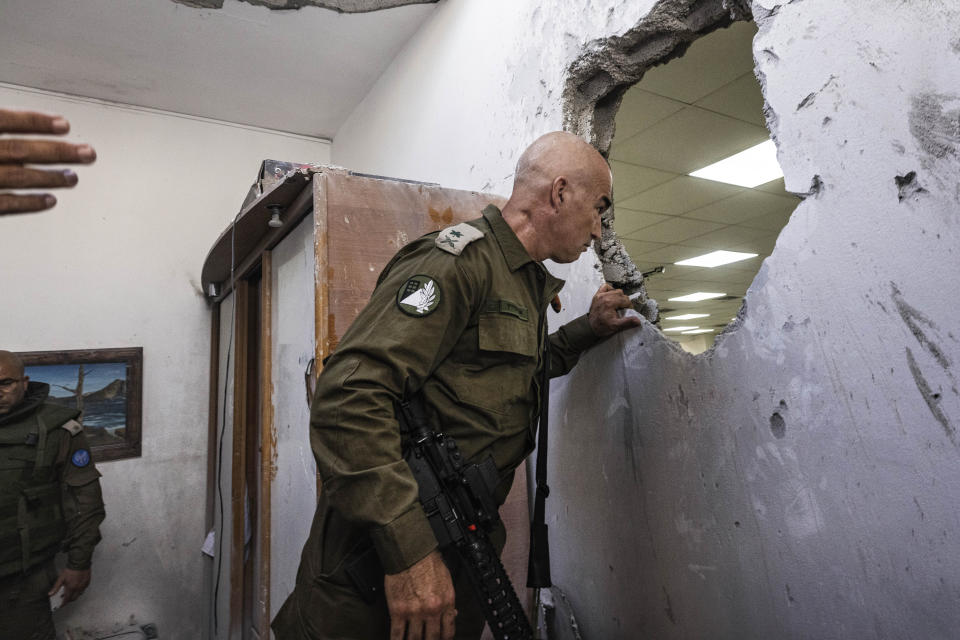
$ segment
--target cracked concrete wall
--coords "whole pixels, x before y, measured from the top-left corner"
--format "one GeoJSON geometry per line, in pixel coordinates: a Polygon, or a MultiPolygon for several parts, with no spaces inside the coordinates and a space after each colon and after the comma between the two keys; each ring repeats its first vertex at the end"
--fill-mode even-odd
{"type": "MultiPolygon", "coordinates": [[[[880,3],[863,0],[756,0],[750,8],[760,28],[753,50],[789,191],[806,194],[747,294],[747,310],[711,351],[694,357],[684,352],[650,325],[609,341],[587,353],[573,373],[553,386],[550,499],[548,503],[554,578],[576,615],[583,638],[953,638],[960,623],[960,566],[957,497],[960,486],[960,325],[952,296],[960,289],[958,209],[960,202],[960,40],[956,35],[960,8],[932,0],[880,3]]],[[[584,54],[639,25],[654,1],[513,2],[444,2],[334,138],[333,160],[354,169],[507,193],[517,152],[539,134],[563,125],[567,69],[584,54]]],[[[550,268],[567,279],[559,322],[583,310],[600,279],[596,258],[586,256],[571,266],[550,268]]],[[[694,11],[712,10],[717,1],[689,2],[694,11]]],[[[590,122],[580,133],[599,139],[590,122]]]]}

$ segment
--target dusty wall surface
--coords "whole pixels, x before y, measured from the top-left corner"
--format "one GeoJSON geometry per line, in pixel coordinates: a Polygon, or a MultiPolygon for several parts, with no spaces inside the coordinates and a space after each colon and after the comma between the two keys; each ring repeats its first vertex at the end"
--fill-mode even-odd
{"type": "MultiPolygon", "coordinates": [[[[960,326],[952,297],[958,286],[960,176],[960,42],[957,38],[958,10],[940,1],[900,3],[759,0],[752,9],[761,30],[753,46],[789,190],[812,194],[800,205],[748,293],[746,317],[710,351],[694,358],[648,326],[593,349],[570,376],[554,385],[550,512],[554,581],[568,596],[585,638],[815,638],[952,637],[960,621],[960,558],[957,554],[960,425],[960,326]]],[[[654,3],[599,0],[589,3],[444,2],[335,137],[333,161],[360,170],[507,193],[517,152],[538,134],[561,126],[564,71],[598,37],[623,33],[638,22],[654,3]]],[[[586,258],[556,273],[567,276],[565,317],[582,309],[599,279],[594,259],[586,258]]]]}
{"type": "Polygon", "coordinates": [[[198,289],[202,264],[209,248],[236,213],[263,158],[328,162],[329,145],[318,141],[220,123],[0,86],[0,105],[11,108],[38,109],[65,115],[72,123],[71,141],[92,143],[100,156],[94,165],[77,168],[81,180],[75,190],[57,192],[59,204],[48,213],[0,218],[0,246],[3,256],[0,323],[2,349],[37,350],[140,346],[144,347],[143,457],[99,464],[107,514],[93,562],[93,583],[83,597],[57,615],[60,629],[101,630],[132,620],[156,623],[162,638],[197,640],[202,629],[204,560],[199,551],[204,535],[206,476],[210,310],[198,289]]]}

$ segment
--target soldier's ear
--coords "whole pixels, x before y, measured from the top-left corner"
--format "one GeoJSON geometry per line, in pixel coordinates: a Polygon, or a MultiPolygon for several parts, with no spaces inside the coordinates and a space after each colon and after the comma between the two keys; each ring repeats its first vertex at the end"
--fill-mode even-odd
{"type": "Polygon", "coordinates": [[[568,182],[563,176],[559,176],[553,180],[551,191],[551,204],[555,209],[559,208],[559,205],[563,203],[568,187],[568,182]]]}

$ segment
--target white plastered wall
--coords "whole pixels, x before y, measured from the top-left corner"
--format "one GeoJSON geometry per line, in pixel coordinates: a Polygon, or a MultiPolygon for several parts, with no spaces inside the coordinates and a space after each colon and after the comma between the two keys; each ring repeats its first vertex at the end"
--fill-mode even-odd
{"type": "MultiPolygon", "coordinates": [[[[954,637],[960,622],[957,494],[960,489],[960,397],[956,369],[960,356],[960,327],[953,298],[960,287],[958,212],[960,205],[960,46],[957,8],[929,0],[906,3],[759,0],[753,7],[760,30],[754,49],[789,190],[807,192],[818,175],[823,187],[799,206],[747,295],[747,317],[710,352],[694,358],[650,327],[614,339],[588,353],[574,373],[554,386],[549,513],[555,583],[567,593],[586,638],[811,638],[954,637]],[[894,178],[913,172],[916,180],[899,190],[894,178]]],[[[655,4],[650,1],[595,0],[589,3],[466,0],[442,3],[334,138],[333,160],[356,170],[439,182],[446,186],[508,192],[517,152],[538,135],[561,126],[564,70],[594,38],[626,32],[655,4]]],[[[568,278],[563,319],[582,310],[599,281],[593,257],[566,268],[551,268],[568,278]]]]}
{"type": "Polygon", "coordinates": [[[210,246],[237,213],[263,158],[328,163],[330,144],[320,140],[0,85],[0,105],[6,108],[34,109],[63,114],[73,124],[69,140],[93,144],[99,154],[96,164],[76,169],[81,179],[75,190],[56,192],[60,203],[48,213],[0,218],[0,246],[3,259],[1,287],[0,348],[20,351],[139,346],[144,347],[143,457],[99,464],[107,513],[93,565],[93,583],[82,599],[57,615],[59,629],[103,630],[133,621],[157,624],[162,638],[197,640],[204,620],[204,560],[199,550],[204,538],[210,322],[210,311],[199,289],[200,269],[210,246]]]}

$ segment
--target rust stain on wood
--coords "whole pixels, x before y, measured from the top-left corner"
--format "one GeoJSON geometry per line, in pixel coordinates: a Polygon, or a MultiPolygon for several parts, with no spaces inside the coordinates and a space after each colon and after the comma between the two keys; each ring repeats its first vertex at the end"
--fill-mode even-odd
{"type": "Polygon", "coordinates": [[[450,225],[454,217],[452,208],[448,207],[441,212],[431,207],[428,210],[430,217],[438,228],[450,225]]]}

